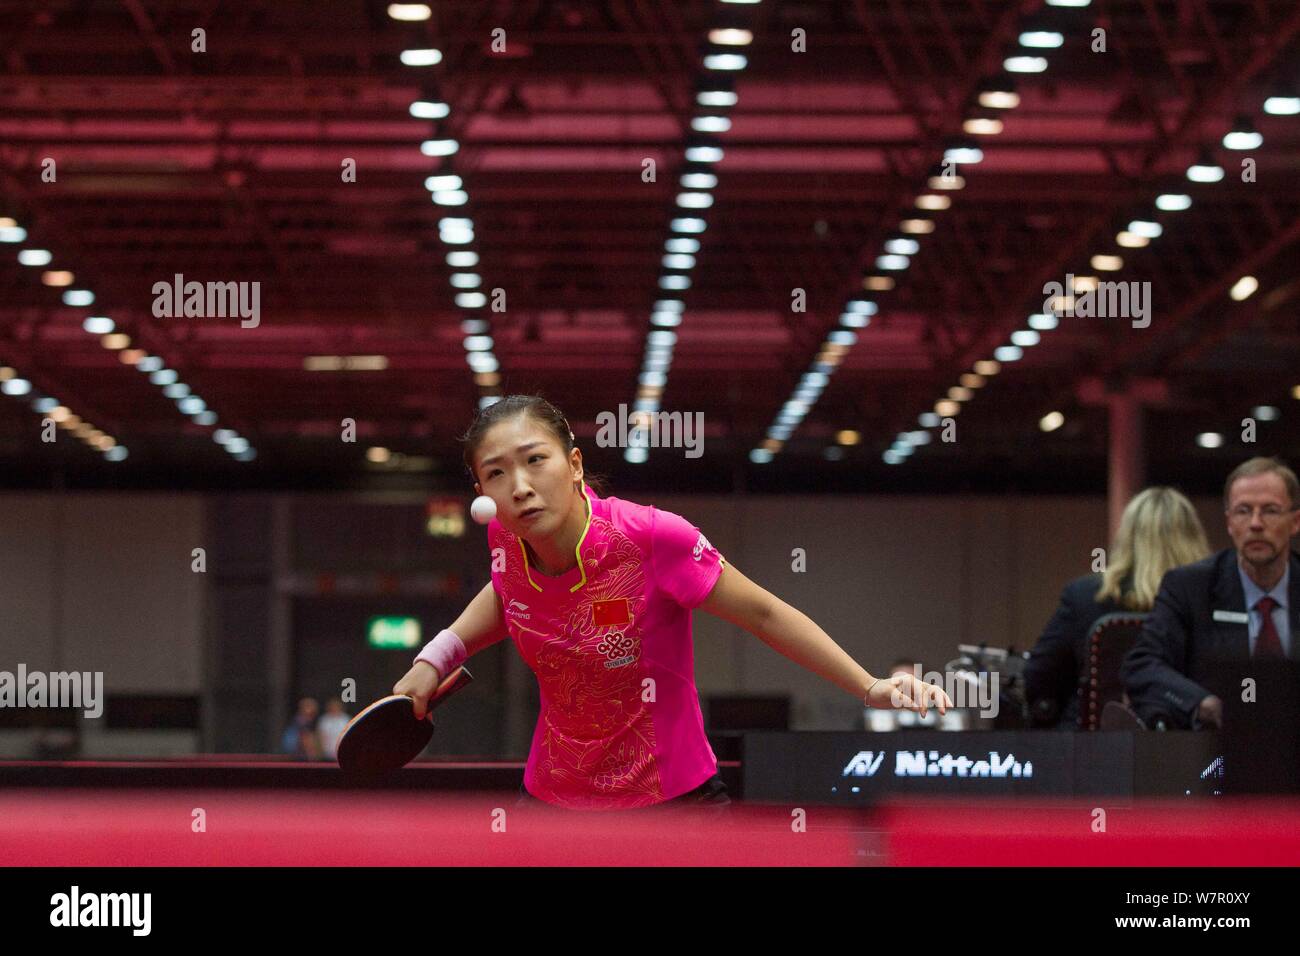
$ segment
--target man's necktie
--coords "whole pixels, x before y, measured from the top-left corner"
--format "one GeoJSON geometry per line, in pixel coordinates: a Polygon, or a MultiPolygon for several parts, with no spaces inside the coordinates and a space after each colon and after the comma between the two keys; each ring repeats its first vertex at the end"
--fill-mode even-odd
{"type": "Polygon", "coordinates": [[[1257,637],[1253,657],[1284,657],[1283,651],[1279,635],[1272,617],[1272,610],[1279,605],[1272,597],[1265,596],[1260,599],[1255,606],[1261,616],[1261,627],[1257,637]]]}

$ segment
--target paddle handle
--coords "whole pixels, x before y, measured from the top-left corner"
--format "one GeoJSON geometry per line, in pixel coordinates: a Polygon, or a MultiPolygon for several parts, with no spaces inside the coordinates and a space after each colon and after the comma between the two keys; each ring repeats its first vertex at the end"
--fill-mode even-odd
{"type": "Polygon", "coordinates": [[[430,698],[427,705],[427,711],[430,712],[457,691],[464,687],[473,680],[472,674],[463,665],[456,668],[440,681],[439,685],[430,698]]]}

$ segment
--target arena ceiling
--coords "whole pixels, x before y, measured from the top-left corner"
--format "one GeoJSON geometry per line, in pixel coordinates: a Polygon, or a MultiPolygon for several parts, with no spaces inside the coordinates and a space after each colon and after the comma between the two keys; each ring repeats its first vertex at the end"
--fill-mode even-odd
{"type": "Polygon", "coordinates": [[[31,387],[0,397],[0,482],[20,486],[196,487],[450,485],[460,481],[457,438],[487,396],[538,390],[566,411],[593,468],[627,484],[682,489],[1076,490],[1104,488],[1108,397],[1131,389],[1144,398],[1150,476],[1207,489],[1245,454],[1300,449],[1300,116],[1289,113],[1300,79],[1300,6],[1292,0],[1094,0],[1083,8],[999,0],[433,2],[427,20],[396,20],[383,2],[2,1],[0,21],[0,366],[31,387]],[[596,445],[597,415],[640,400],[650,409],[704,416],[704,455],[652,448],[643,464],[596,445]],[[1031,336],[1049,284],[1070,274],[1139,285],[1149,297],[1149,320],[1066,316],[1031,336]],[[258,318],[159,315],[157,285],[184,281],[260,284],[258,318]],[[48,443],[41,424],[56,405],[72,417],[48,443]],[[1194,164],[1222,167],[1220,182],[1188,181],[1194,164]],[[438,50],[437,64],[404,64],[403,51],[438,50]],[[1189,209],[1157,209],[1157,196],[1188,196],[1189,209]],[[932,181],[947,155],[962,183],[932,181]],[[1254,446],[1240,441],[1245,417],[1259,422],[1254,446]],[[949,443],[927,414],[958,423],[949,443]],[[340,440],[342,420],[356,421],[357,442],[340,440]],[[448,254],[473,252],[474,266],[451,266],[448,254]],[[994,374],[962,379],[1001,354],[994,374]]]}

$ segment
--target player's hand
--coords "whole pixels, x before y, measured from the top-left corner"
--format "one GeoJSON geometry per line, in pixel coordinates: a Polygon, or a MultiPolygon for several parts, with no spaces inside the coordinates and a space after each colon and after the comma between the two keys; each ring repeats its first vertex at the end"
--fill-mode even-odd
{"type": "Polygon", "coordinates": [[[1218,729],[1222,727],[1222,700],[1216,696],[1210,695],[1201,700],[1197,712],[1197,716],[1201,725],[1218,729]]]}
{"type": "Polygon", "coordinates": [[[878,680],[872,687],[866,698],[867,706],[882,709],[894,708],[918,711],[923,717],[930,707],[937,707],[942,716],[954,704],[941,687],[921,681],[912,673],[900,673],[895,676],[878,680]]]}
{"type": "Polygon", "coordinates": [[[394,685],[393,694],[410,696],[414,703],[414,715],[418,721],[426,717],[428,701],[439,685],[441,679],[437,669],[427,663],[421,661],[415,663],[403,678],[394,685]]]}

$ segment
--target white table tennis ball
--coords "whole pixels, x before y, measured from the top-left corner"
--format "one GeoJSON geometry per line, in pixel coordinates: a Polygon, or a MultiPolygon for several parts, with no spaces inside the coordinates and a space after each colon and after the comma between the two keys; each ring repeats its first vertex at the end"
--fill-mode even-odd
{"type": "Polygon", "coordinates": [[[497,511],[495,502],[491,497],[480,495],[473,500],[470,507],[471,516],[478,524],[487,525],[495,516],[497,511]]]}

